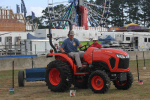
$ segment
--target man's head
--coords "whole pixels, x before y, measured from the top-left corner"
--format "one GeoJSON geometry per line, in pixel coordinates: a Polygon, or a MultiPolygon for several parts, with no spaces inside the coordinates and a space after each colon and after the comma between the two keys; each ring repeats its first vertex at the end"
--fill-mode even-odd
{"type": "Polygon", "coordinates": [[[94,38],[93,39],[93,43],[97,43],[98,39],[96,37],[94,38]]]}
{"type": "Polygon", "coordinates": [[[68,33],[69,40],[73,40],[74,36],[74,31],[70,30],[68,33]]]}

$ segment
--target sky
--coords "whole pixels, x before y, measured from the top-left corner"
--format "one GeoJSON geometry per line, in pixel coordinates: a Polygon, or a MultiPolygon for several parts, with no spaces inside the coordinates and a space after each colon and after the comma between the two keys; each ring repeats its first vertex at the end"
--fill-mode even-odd
{"type": "MultiPolygon", "coordinates": [[[[31,11],[33,11],[34,12],[36,17],[38,17],[42,16],[42,12],[41,14],[42,10],[44,10],[48,5],[48,0],[24,0],[25,5],[27,10],[27,12],[26,16],[31,15],[31,11]]],[[[16,4],[20,5],[20,10],[21,8],[21,0],[0,0],[0,6],[2,6],[2,8],[6,8],[8,5],[8,9],[10,9],[10,7],[13,11],[13,13],[16,13],[16,4]]],[[[66,2],[69,0],[53,0],[54,3],[57,2],[62,2],[66,1],[66,2]]],[[[49,0],[49,4],[50,3],[53,1],[51,0],[49,0]]]]}

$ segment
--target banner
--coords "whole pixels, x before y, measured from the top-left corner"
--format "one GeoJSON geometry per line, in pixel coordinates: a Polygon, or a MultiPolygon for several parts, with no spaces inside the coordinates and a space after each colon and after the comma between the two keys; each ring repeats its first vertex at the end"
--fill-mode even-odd
{"type": "Polygon", "coordinates": [[[32,13],[32,20],[36,19],[35,18],[35,15],[33,11],[32,13]]]}
{"type": "Polygon", "coordinates": [[[20,13],[20,9],[19,5],[16,4],[16,7],[17,11],[15,11],[19,14],[20,13]]]}
{"type": "Polygon", "coordinates": [[[21,13],[24,13],[24,7],[22,3],[21,4],[21,13]]]}

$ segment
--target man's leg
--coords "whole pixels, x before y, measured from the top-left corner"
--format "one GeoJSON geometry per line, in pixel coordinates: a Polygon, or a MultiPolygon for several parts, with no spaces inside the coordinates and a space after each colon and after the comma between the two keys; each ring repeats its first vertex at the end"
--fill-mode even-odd
{"type": "Polygon", "coordinates": [[[86,52],[82,51],[79,51],[80,58],[83,58],[83,54],[86,52]]]}
{"type": "Polygon", "coordinates": [[[78,52],[70,52],[69,55],[74,58],[75,58],[78,68],[82,67],[82,62],[81,64],[80,56],[78,52]]]}

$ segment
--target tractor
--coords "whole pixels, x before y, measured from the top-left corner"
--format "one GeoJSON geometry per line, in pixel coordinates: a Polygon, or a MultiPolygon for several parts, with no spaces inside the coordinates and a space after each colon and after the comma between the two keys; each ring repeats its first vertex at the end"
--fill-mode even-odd
{"type": "Polygon", "coordinates": [[[89,88],[95,93],[106,93],[109,89],[112,81],[114,85],[117,89],[123,90],[127,90],[131,87],[133,82],[133,78],[132,74],[129,70],[129,55],[128,53],[121,50],[109,48],[102,48],[88,47],[84,44],[84,49],[80,49],[85,52],[81,61],[84,68],[84,71],[81,72],[78,68],[75,59],[70,57],[67,53],[64,53],[58,52],[52,42],[52,35],[51,31],[52,27],[52,23],[55,21],[67,21],[69,24],[69,30],[72,30],[72,25],[70,20],[61,20],[57,19],[49,22],[49,34],[47,34],[48,39],[49,37],[49,42],[52,48],[53,48],[47,56],[48,57],[54,57],[55,59],[54,61],[50,62],[47,66],[45,70],[45,80],[46,84],[51,91],[58,92],[63,92],[69,90],[72,84],[76,87],[79,88],[89,88]]]}

